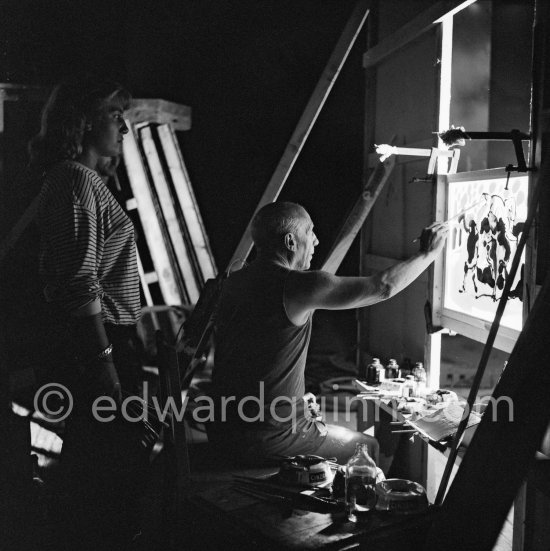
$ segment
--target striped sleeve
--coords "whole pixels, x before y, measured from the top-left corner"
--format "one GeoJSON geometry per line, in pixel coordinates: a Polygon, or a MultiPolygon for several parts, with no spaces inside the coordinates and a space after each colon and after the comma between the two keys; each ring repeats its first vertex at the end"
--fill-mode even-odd
{"type": "Polygon", "coordinates": [[[97,185],[94,181],[94,173],[71,165],[60,165],[47,179],[42,191],[39,219],[42,237],[41,258],[41,268],[46,281],[45,293],[48,299],[54,301],[66,311],[71,311],[84,306],[100,298],[102,293],[97,271],[97,259],[98,241],[103,238],[98,234],[96,193],[97,185]]]}

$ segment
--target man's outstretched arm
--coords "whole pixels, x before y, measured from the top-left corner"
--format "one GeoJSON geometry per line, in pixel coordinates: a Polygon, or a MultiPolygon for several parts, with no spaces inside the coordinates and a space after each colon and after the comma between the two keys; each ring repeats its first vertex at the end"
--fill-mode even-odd
{"type": "Polygon", "coordinates": [[[340,277],[322,271],[302,272],[293,272],[289,277],[285,291],[285,307],[290,320],[299,325],[305,322],[310,312],[316,309],[326,309],[333,310],[357,308],[371,305],[394,296],[410,284],[431,264],[441,251],[444,245],[447,233],[447,227],[445,223],[436,222],[422,231],[420,251],[411,257],[374,276],[360,277],[340,277]]]}

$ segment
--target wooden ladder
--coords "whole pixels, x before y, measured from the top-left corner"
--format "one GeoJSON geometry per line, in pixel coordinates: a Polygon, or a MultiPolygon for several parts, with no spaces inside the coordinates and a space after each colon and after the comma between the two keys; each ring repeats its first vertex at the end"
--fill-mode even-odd
{"type": "MultiPolygon", "coordinates": [[[[142,229],[144,239],[138,239],[138,265],[146,306],[152,313],[154,329],[159,328],[156,316],[160,296],[164,305],[172,307],[196,304],[205,281],[216,276],[217,270],[197,202],[176,136],[176,131],[187,130],[191,127],[191,111],[189,107],[157,99],[133,100],[132,106],[127,113],[127,124],[130,130],[123,143],[123,159],[127,178],[126,209],[142,229]]],[[[171,316],[178,318],[173,311],[171,316]]]]}

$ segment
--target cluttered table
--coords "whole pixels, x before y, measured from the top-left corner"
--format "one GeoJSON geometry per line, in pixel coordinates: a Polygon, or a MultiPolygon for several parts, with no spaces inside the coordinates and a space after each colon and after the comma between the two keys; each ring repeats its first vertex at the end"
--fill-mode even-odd
{"type": "MultiPolygon", "coordinates": [[[[399,476],[412,479],[424,483],[425,473],[423,456],[426,452],[425,446],[419,446],[415,442],[419,440],[443,453],[447,452],[464,412],[464,405],[453,391],[441,389],[430,390],[424,387],[420,392],[410,393],[405,381],[401,379],[384,380],[375,385],[370,385],[361,380],[356,380],[357,398],[360,405],[357,416],[357,430],[362,432],[372,427],[380,445],[380,465],[388,476],[399,476]]],[[[461,441],[462,454],[472,436],[477,425],[481,420],[481,412],[472,410],[469,417],[467,428],[461,441]]]]}
{"type": "MultiPolygon", "coordinates": [[[[393,433],[415,433],[425,440],[443,448],[448,440],[454,435],[461,419],[465,414],[463,406],[454,392],[442,389],[432,390],[426,389],[413,395],[407,392],[406,382],[399,379],[395,379],[382,382],[375,386],[369,385],[365,382],[356,379],[355,384],[358,391],[357,398],[375,405],[374,410],[364,411],[358,418],[358,430],[364,430],[365,423],[372,425],[380,422],[382,411],[390,415],[391,419],[390,423],[402,427],[394,429],[393,433]]],[[[467,427],[473,427],[481,421],[481,412],[471,411],[467,427]]]]}
{"type": "Polygon", "coordinates": [[[406,515],[401,512],[373,510],[360,522],[352,522],[347,519],[343,498],[335,498],[330,487],[315,489],[294,488],[278,483],[276,469],[270,471],[258,471],[252,476],[234,473],[230,478],[198,486],[187,494],[186,504],[188,509],[185,515],[192,538],[201,538],[201,549],[238,548],[242,550],[263,549],[291,550],[298,549],[313,549],[338,550],[358,548],[368,544],[368,549],[395,549],[399,545],[411,544],[411,538],[420,537],[425,531],[417,528],[429,525],[433,512],[425,507],[406,515]]]}
{"type": "MultiPolygon", "coordinates": [[[[184,516],[187,520],[186,537],[188,541],[200,542],[200,549],[238,548],[242,550],[262,549],[273,550],[316,549],[337,550],[367,548],[371,551],[396,549],[403,545],[410,549],[421,548],[423,538],[437,511],[429,505],[424,489],[419,484],[423,500],[417,508],[412,501],[397,505],[395,501],[378,500],[372,510],[358,522],[349,521],[345,505],[343,467],[331,463],[325,484],[291,484],[282,478],[283,468],[259,469],[251,471],[231,471],[221,478],[202,481],[197,477],[186,493],[184,516]]],[[[356,384],[359,401],[363,406],[363,414],[358,414],[358,430],[374,425],[382,457],[396,452],[396,440],[403,436],[417,435],[443,452],[449,438],[455,431],[463,411],[455,394],[448,391],[425,392],[423,396],[407,396],[401,381],[390,381],[372,386],[358,380],[356,384]]],[[[414,484],[415,479],[420,483],[421,476],[397,476],[384,468],[389,480],[382,483],[391,499],[413,499],[409,488],[389,487],[396,482],[414,484]]],[[[472,415],[471,424],[476,425],[481,417],[472,415]]],[[[317,456],[296,456],[296,458],[313,458],[317,456]]],[[[383,486],[377,479],[376,490],[383,486]]],[[[313,467],[307,467],[308,474],[313,473],[313,467]]],[[[416,493],[414,499],[418,499],[421,493],[416,493]]]]}

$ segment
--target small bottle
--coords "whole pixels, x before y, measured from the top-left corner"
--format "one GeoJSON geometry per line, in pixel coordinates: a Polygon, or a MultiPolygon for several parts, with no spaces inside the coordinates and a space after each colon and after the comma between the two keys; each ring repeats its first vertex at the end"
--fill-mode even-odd
{"type": "Polygon", "coordinates": [[[416,384],[415,379],[413,375],[408,375],[405,377],[405,381],[403,385],[403,397],[408,398],[416,396],[416,384]]]}
{"type": "Polygon", "coordinates": [[[386,367],[385,372],[385,378],[388,379],[392,379],[399,378],[400,372],[399,367],[395,359],[390,359],[386,367]]]}
{"type": "Polygon", "coordinates": [[[417,390],[417,395],[424,395],[425,397],[426,391],[426,380],[427,382],[426,372],[423,366],[422,362],[416,362],[415,366],[413,369],[413,374],[416,382],[417,390]]]}
{"type": "Polygon", "coordinates": [[[366,380],[367,384],[372,386],[380,384],[381,380],[381,372],[383,371],[383,367],[378,358],[373,358],[372,362],[367,366],[366,371],[366,380]]]}
{"type": "Polygon", "coordinates": [[[355,452],[346,465],[345,476],[345,498],[347,515],[350,521],[356,522],[364,520],[368,517],[368,512],[373,510],[376,504],[376,495],[375,488],[377,471],[375,461],[369,456],[367,444],[358,443],[355,452]]]}

